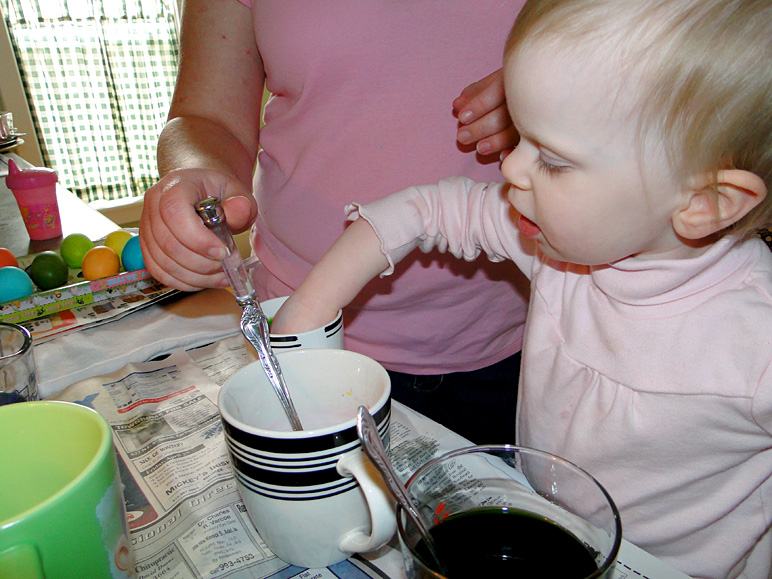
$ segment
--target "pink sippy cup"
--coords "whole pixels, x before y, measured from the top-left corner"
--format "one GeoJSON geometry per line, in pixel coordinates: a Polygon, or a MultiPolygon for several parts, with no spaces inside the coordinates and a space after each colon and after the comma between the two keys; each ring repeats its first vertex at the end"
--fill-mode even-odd
{"type": "Polygon", "coordinates": [[[56,173],[53,169],[36,167],[21,170],[11,158],[8,162],[9,172],[6,178],[6,185],[14,194],[30,238],[34,240],[43,240],[57,237],[62,234],[62,230],[56,194],[56,185],[58,178],[56,173]]]}

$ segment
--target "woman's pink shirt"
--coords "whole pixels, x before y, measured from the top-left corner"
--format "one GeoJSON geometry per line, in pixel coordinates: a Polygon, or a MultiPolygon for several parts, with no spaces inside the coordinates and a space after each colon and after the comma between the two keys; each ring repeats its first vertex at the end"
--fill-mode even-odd
{"type": "MultiPolygon", "coordinates": [[[[413,184],[434,182],[443,177],[463,175],[478,181],[501,180],[498,157],[484,158],[458,145],[452,103],[464,87],[501,67],[504,41],[523,0],[412,0],[406,1],[346,0],[256,0],[251,7],[255,34],[266,73],[266,87],[273,94],[265,106],[259,158],[253,186],[260,210],[252,245],[261,262],[254,275],[260,298],[287,295],[302,282],[310,269],[342,232],[346,222],[344,206],[353,200],[369,202],[413,184]]],[[[346,347],[377,359],[390,369],[422,374],[472,370],[489,365],[521,350],[528,283],[511,268],[482,259],[469,264],[442,255],[415,256],[404,261],[391,279],[372,282],[348,310],[345,321],[346,347]]]]}

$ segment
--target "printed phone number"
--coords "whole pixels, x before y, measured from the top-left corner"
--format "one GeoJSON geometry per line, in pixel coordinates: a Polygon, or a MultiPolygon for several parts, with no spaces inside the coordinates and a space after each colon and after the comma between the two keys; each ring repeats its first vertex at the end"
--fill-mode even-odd
{"type": "Polygon", "coordinates": [[[255,558],[255,554],[246,554],[246,555],[239,557],[235,559],[220,563],[218,567],[210,572],[210,575],[214,575],[220,571],[237,566],[251,560],[255,558]]]}

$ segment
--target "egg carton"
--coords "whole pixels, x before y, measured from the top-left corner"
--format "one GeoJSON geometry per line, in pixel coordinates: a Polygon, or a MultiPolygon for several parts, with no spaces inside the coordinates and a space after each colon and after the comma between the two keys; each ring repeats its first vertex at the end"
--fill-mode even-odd
{"type": "MultiPolygon", "coordinates": [[[[21,323],[63,311],[111,299],[116,297],[139,292],[145,293],[158,291],[162,284],[153,278],[147,269],[143,269],[89,281],[82,281],[45,291],[36,292],[22,299],[0,303],[0,321],[12,323],[21,323]]],[[[71,279],[78,279],[78,273],[70,275],[71,279]]],[[[19,258],[19,265],[23,267],[24,260],[19,258]]]]}

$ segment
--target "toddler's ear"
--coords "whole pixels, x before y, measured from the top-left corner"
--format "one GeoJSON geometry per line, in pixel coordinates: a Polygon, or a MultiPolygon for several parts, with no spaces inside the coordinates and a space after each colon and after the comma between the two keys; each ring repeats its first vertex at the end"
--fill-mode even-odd
{"type": "Polygon", "coordinates": [[[687,239],[702,239],[737,222],[766,198],[768,190],[764,182],[758,175],[745,170],[731,169],[718,172],[716,182],[710,175],[690,179],[685,195],[685,203],[673,214],[673,227],[680,236],[687,239]]]}

